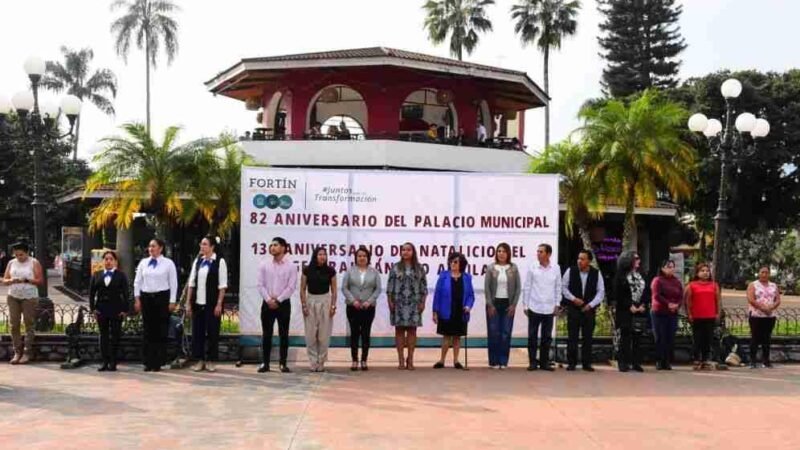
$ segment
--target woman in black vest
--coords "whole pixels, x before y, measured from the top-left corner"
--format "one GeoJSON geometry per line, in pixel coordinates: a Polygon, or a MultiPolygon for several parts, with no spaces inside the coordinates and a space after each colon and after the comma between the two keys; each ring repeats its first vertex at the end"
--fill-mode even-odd
{"type": "Polygon", "coordinates": [[[637,372],[644,372],[641,365],[642,359],[640,346],[642,336],[648,328],[647,323],[648,309],[650,297],[648,286],[649,285],[639,271],[641,262],[638,253],[628,251],[619,256],[617,271],[614,281],[615,325],[619,333],[620,339],[618,353],[618,368],[620,372],[628,372],[631,368],[637,372]]]}
{"type": "Polygon", "coordinates": [[[197,364],[193,367],[193,371],[200,371],[204,369],[210,372],[215,372],[214,362],[218,360],[218,345],[224,296],[227,288],[227,267],[224,259],[216,253],[217,244],[216,237],[208,236],[202,239],[200,243],[200,255],[193,263],[189,279],[187,297],[187,313],[192,319],[192,357],[197,360],[197,364]]]}
{"type": "Polygon", "coordinates": [[[109,250],[103,253],[103,263],[104,269],[96,272],[91,279],[89,289],[89,302],[90,310],[96,317],[100,333],[100,347],[102,364],[98,371],[116,371],[118,349],[121,332],[121,325],[128,311],[129,285],[126,275],[117,269],[118,260],[115,252],[109,250]]]}

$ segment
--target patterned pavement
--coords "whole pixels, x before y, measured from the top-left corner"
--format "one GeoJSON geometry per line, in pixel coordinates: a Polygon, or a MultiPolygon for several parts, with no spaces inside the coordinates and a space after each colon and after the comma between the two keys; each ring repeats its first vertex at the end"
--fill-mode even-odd
{"type": "MultiPolygon", "coordinates": [[[[672,372],[618,373],[605,365],[592,374],[582,372],[528,373],[519,365],[503,372],[485,369],[485,351],[471,351],[472,371],[429,369],[437,356],[436,350],[422,350],[414,372],[396,370],[393,350],[374,350],[370,372],[350,373],[345,349],[334,349],[330,373],[308,374],[303,362],[294,365],[295,374],[257,374],[254,366],[221,365],[216,374],[186,370],[143,373],[139,365],[124,365],[118,373],[98,373],[93,366],[65,372],[52,363],[16,367],[0,363],[0,449],[224,448],[301,449],[458,449],[485,448],[536,449],[716,449],[800,448],[795,415],[800,408],[800,366],[781,366],[772,370],[737,369],[726,372],[696,373],[684,366],[672,372]]],[[[512,358],[519,363],[525,360],[525,352],[516,349],[512,358]]]]}

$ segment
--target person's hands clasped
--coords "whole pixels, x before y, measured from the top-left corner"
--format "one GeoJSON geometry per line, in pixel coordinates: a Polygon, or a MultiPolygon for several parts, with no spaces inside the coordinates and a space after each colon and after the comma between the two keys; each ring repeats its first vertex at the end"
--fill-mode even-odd
{"type": "Polygon", "coordinates": [[[585,304],[582,309],[582,310],[584,313],[588,313],[592,311],[593,309],[590,304],[585,304]]]}
{"type": "Polygon", "coordinates": [[[279,308],[279,304],[278,300],[274,298],[271,298],[267,300],[267,302],[268,308],[274,310],[279,308]]]}
{"type": "Polygon", "coordinates": [[[362,302],[360,302],[357,298],[352,304],[353,307],[358,310],[362,309],[362,302]]]}

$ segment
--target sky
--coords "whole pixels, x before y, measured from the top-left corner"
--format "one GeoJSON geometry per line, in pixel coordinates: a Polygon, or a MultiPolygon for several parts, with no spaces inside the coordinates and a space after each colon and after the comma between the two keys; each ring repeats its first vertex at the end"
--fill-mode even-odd
{"type": "MultiPolygon", "coordinates": [[[[242,102],[209,94],[203,83],[243,58],[340,49],[384,46],[448,57],[447,45],[431,45],[423,28],[423,0],[338,0],[334,2],[315,0],[228,0],[224,1],[174,0],[180,7],[179,55],[171,66],[163,58],[152,75],[152,123],[157,138],[168,125],[182,126],[182,141],[216,135],[223,131],[241,133],[256,126],[255,113],[246,111],[242,102]]],[[[78,157],[89,158],[101,138],[118,134],[120,124],[145,120],[145,74],[143,53],[133,46],[126,62],[114,53],[110,24],[120,13],[108,10],[112,0],[0,0],[0,94],[8,96],[27,88],[27,77],[22,67],[27,56],[36,55],[47,60],[60,59],[60,46],[77,48],[90,47],[95,52],[92,68],[109,68],[118,75],[119,90],[115,101],[116,115],[108,117],[91,105],[84,105],[78,157]]],[[[783,71],[800,66],[800,59],[793,46],[800,41],[800,29],[795,21],[800,15],[800,2],[792,0],[683,0],[684,11],[679,25],[689,47],[682,53],[681,78],[699,76],[722,69],[750,69],[783,71]]],[[[551,140],[555,142],[568,136],[579,124],[575,114],[586,99],[599,96],[603,62],[597,42],[599,16],[595,0],[585,0],[578,21],[578,34],[564,41],[561,49],[550,56],[551,140]]],[[[542,55],[533,47],[521,47],[508,13],[515,0],[499,0],[488,10],[495,31],[481,36],[477,50],[464,60],[524,71],[538,84],[542,84],[542,55]]],[[[526,142],[533,153],[543,146],[543,108],[526,113],[526,142]]],[[[44,97],[59,98],[55,94],[45,93],[44,97]]]]}

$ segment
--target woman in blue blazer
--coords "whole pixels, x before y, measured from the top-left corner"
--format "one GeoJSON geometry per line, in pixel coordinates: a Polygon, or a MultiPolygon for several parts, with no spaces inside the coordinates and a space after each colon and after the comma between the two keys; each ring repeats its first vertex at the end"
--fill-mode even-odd
{"type": "Polygon", "coordinates": [[[458,361],[461,337],[467,335],[467,324],[469,320],[469,314],[474,304],[475,299],[471,276],[465,272],[467,263],[466,259],[461,253],[453,253],[448,258],[449,270],[440,273],[434,294],[433,313],[433,320],[437,325],[437,333],[443,336],[440,360],[433,366],[436,370],[443,368],[445,359],[450,346],[452,345],[454,366],[457,369],[463,369],[462,364],[458,361]]]}

